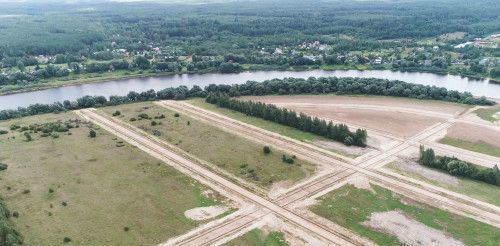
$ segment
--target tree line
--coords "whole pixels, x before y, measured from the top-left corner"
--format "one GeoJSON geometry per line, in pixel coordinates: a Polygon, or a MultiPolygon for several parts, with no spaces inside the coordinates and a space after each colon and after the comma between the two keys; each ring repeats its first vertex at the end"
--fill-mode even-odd
{"type": "Polygon", "coordinates": [[[206,102],[241,112],[251,116],[257,117],[308,132],[344,143],[344,144],[349,146],[353,145],[362,147],[366,147],[367,132],[363,129],[358,129],[354,132],[350,131],[347,125],[343,124],[334,124],[331,120],[327,123],[325,120],[314,117],[314,118],[303,113],[298,114],[294,111],[280,108],[274,105],[260,102],[244,101],[235,99],[231,99],[228,95],[210,93],[206,98],[206,102]]]}
{"type": "Polygon", "coordinates": [[[436,156],[432,148],[427,148],[427,149],[420,145],[420,152],[419,163],[426,166],[443,170],[455,176],[461,176],[495,185],[500,186],[500,172],[498,166],[496,165],[492,168],[480,168],[473,164],[459,159],[454,157],[440,156],[436,156]]]}
{"type": "Polygon", "coordinates": [[[431,99],[475,105],[492,105],[496,103],[483,97],[478,98],[467,92],[460,92],[432,86],[413,84],[395,80],[387,80],[371,78],[348,78],[326,77],[316,78],[311,77],[307,80],[294,78],[276,79],[260,82],[249,81],[245,84],[221,85],[212,84],[203,89],[198,86],[194,86],[190,89],[185,86],[181,86],[174,88],[167,88],[159,91],[151,90],[143,92],[130,92],[125,96],[112,96],[108,98],[101,96],[85,96],[73,101],[68,100],[51,104],[36,104],[12,110],[0,110],[0,120],[15,118],[46,113],[55,113],[84,108],[110,106],[135,102],[159,100],[182,100],[193,97],[206,97],[209,93],[218,94],[226,94],[230,96],[253,95],[264,95],[325,94],[334,93],[340,95],[346,94],[365,95],[376,95],[406,97],[421,99],[431,99]]]}

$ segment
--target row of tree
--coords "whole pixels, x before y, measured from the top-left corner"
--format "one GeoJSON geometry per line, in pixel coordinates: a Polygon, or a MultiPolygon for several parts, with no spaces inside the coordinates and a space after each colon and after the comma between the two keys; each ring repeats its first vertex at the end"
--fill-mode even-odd
{"type": "Polygon", "coordinates": [[[27,107],[20,107],[14,110],[0,110],[0,120],[15,118],[46,113],[51,113],[84,108],[123,104],[133,102],[174,99],[181,100],[192,97],[206,97],[209,93],[218,94],[226,94],[230,96],[248,95],[291,94],[317,94],[326,93],[349,94],[380,95],[440,100],[477,105],[495,105],[494,101],[488,100],[484,97],[476,98],[467,92],[448,91],[448,89],[407,83],[400,81],[376,79],[372,78],[342,78],[330,77],[328,78],[310,78],[306,80],[302,79],[288,78],[282,80],[276,79],[265,81],[261,83],[251,81],[240,85],[218,85],[212,84],[203,89],[198,86],[193,86],[190,90],[185,86],[180,86],[176,88],[168,88],[158,91],[151,90],[139,93],[131,91],[125,96],[112,96],[108,99],[102,96],[85,96],[74,101],[67,101],[50,104],[34,104],[27,107]]]}
{"type": "Polygon", "coordinates": [[[278,94],[281,95],[304,94],[326,94],[330,93],[343,94],[351,94],[374,95],[403,97],[438,100],[475,105],[493,105],[496,103],[484,97],[476,98],[469,92],[460,92],[440,87],[408,83],[402,81],[371,78],[355,78],[349,77],[345,78],[331,77],[322,77],[318,78],[312,77],[307,79],[295,78],[275,79],[262,82],[249,81],[245,84],[231,85],[209,85],[206,89],[207,92],[220,93],[225,93],[231,96],[262,95],[278,94]]]}
{"type": "Polygon", "coordinates": [[[366,130],[358,129],[354,132],[350,131],[347,125],[343,124],[335,124],[331,121],[327,122],[316,117],[313,118],[305,114],[301,113],[299,115],[295,112],[290,110],[279,108],[275,105],[258,102],[246,101],[231,99],[227,94],[218,94],[210,93],[205,100],[209,103],[215,104],[221,107],[232,109],[249,115],[271,121],[294,128],[338,141],[342,142],[348,146],[352,145],[364,147],[366,144],[367,134],[366,130]]]}
{"type": "Polygon", "coordinates": [[[496,165],[492,168],[479,168],[475,165],[471,163],[460,160],[454,157],[440,156],[436,156],[432,148],[425,149],[422,145],[420,148],[420,153],[419,162],[423,165],[439,169],[446,171],[452,175],[461,176],[495,185],[500,186],[500,172],[498,166],[496,165]]]}

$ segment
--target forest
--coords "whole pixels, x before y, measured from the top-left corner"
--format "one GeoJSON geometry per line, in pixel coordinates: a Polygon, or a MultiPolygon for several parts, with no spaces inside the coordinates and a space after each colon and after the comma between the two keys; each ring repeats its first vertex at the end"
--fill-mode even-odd
{"type": "Polygon", "coordinates": [[[76,80],[104,73],[112,74],[116,71],[157,73],[218,72],[229,73],[247,70],[336,68],[363,69],[386,69],[458,74],[467,76],[498,77],[500,51],[496,47],[471,45],[455,49],[454,45],[500,32],[500,4],[494,0],[481,0],[472,2],[463,0],[413,1],[299,1],[275,0],[271,1],[244,1],[195,5],[147,3],[116,3],[96,1],[66,3],[38,2],[27,5],[15,3],[5,3],[0,6],[0,69],[0,88],[20,88],[56,80],[76,80]],[[454,36],[445,40],[441,35],[454,36]]]}

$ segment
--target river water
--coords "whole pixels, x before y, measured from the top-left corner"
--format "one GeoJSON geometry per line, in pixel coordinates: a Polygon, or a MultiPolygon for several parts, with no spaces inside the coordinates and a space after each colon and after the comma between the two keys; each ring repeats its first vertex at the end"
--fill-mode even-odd
{"type": "Polygon", "coordinates": [[[339,70],[332,71],[318,70],[310,71],[266,71],[244,72],[237,74],[220,74],[216,73],[208,74],[188,74],[159,77],[155,77],[124,79],[95,83],[69,86],[15,94],[0,96],[0,109],[14,109],[21,106],[24,107],[36,103],[42,103],[44,104],[67,100],[73,100],[86,95],[101,95],[107,97],[111,95],[125,95],[130,91],[142,92],[151,89],[159,90],[169,87],[176,87],[181,85],[185,85],[189,87],[196,85],[202,87],[212,84],[237,84],[244,83],[249,80],[258,81],[262,81],[277,78],[295,77],[299,78],[335,76],[340,77],[347,77],[376,78],[396,80],[426,85],[433,85],[463,92],[468,91],[477,96],[484,96],[494,98],[500,98],[500,84],[490,83],[489,80],[479,80],[450,75],[441,75],[426,73],[404,72],[385,70],[371,70],[367,71],[349,70],[345,71],[339,70]]]}

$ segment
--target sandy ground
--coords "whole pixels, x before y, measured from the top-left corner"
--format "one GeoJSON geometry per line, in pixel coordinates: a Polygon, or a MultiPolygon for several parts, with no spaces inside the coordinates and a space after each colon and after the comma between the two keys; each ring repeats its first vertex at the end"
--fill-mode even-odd
{"type": "Polygon", "coordinates": [[[229,210],[229,207],[217,205],[218,206],[200,207],[191,209],[184,212],[184,215],[188,218],[193,220],[200,221],[211,219],[216,217],[224,213],[229,210]]]}
{"type": "Polygon", "coordinates": [[[460,241],[448,236],[443,232],[430,227],[408,216],[402,212],[398,210],[378,213],[374,213],[370,216],[369,220],[364,222],[364,225],[377,230],[387,233],[396,237],[404,245],[465,245],[460,241]]]}
{"type": "Polygon", "coordinates": [[[454,105],[442,104],[442,108],[439,108],[437,103],[431,104],[424,102],[412,100],[406,101],[398,99],[376,98],[344,97],[328,96],[267,96],[263,97],[246,97],[242,99],[272,103],[280,107],[284,107],[295,111],[322,118],[382,132],[398,137],[409,137],[414,135],[438,122],[442,122],[446,119],[463,112],[465,108],[454,105]],[[347,106],[342,103],[352,103],[347,106]],[[394,100],[394,104],[390,103],[394,100]]]}
{"type": "Polygon", "coordinates": [[[313,144],[326,149],[336,151],[341,151],[339,152],[350,154],[348,155],[360,156],[369,152],[373,150],[370,148],[365,148],[354,146],[347,146],[344,144],[339,142],[318,140],[313,142],[313,144]]]}
{"type": "Polygon", "coordinates": [[[425,177],[428,179],[433,180],[437,182],[444,183],[450,185],[458,185],[459,179],[455,177],[426,167],[421,165],[414,160],[407,158],[399,158],[394,164],[395,167],[402,171],[417,174],[425,177]]]}
{"type": "Polygon", "coordinates": [[[483,141],[484,142],[500,147],[500,131],[496,131],[483,127],[475,125],[464,123],[459,123],[449,128],[446,136],[448,137],[461,139],[473,142],[483,141]]]}
{"type": "Polygon", "coordinates": [[[457,115],[463,112],[467,108],[462,105],[435,101],[428,101],[404,98],[384,97],[356,96],[346,96],[324,95],[298,95],[296,96],[262,96],[242,97],[242,99],[255,100],[271,103],[277,103],[290,102],[297,103],[322,104],[349,105],[353,104],[360,105],[378,106],[396,108],[400,108],[400,110],[408,109],[428,111],[453,115],[457,115]]]}

